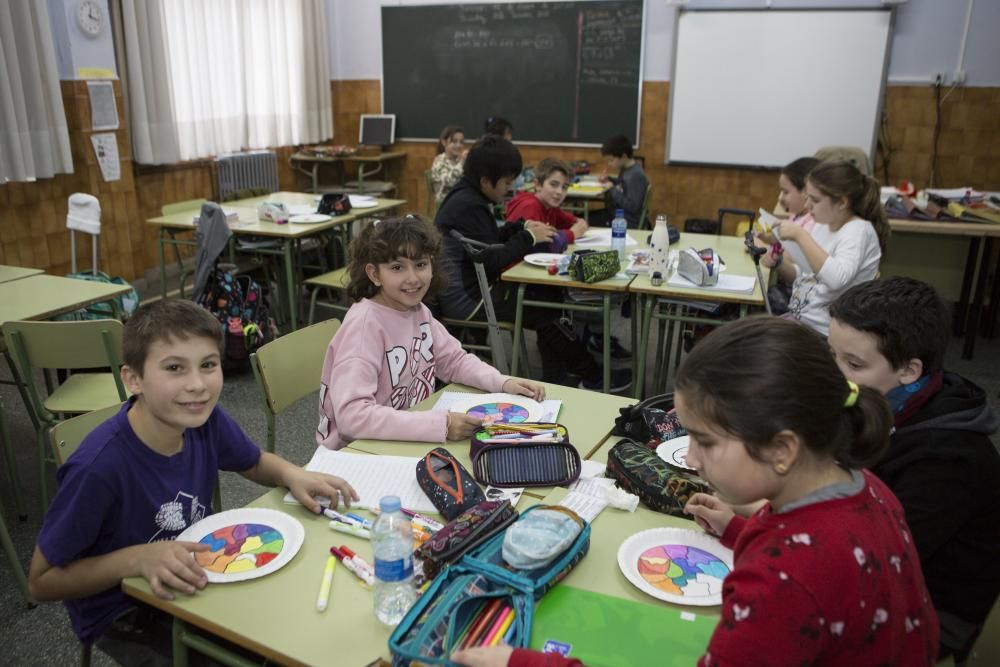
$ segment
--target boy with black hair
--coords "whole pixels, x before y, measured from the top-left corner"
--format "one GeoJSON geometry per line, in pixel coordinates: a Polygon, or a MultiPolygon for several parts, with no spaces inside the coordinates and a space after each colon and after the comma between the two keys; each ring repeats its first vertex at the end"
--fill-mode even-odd
{"type": "Polygon", "coordinates": [[[180,533],[208,514],[218,469],[236,471],[249,480],[268,486],[284,486],[313,513],[322,510],[313,496],[326,496],[335,505],[342,497],[346,505],[359,497],[349,484],[339,477],[309,472],[259,448],[217,404],[223,383],[221,367],[222,330],[217,320],[206,310],[187,300],[165,299],[141,307],[127,323],[124,331],[122,379],[132,395],[117,414],[93,430],[57,472],[59,487],[42,525],[29,572],[31,596],[40,601],[64,600],[74,631],[83,644],[101,640],[100,646],[123,663],[135,662],[137,647],[143,657],[162,652],[153,644],[162,633],[162,613],[126,597],[119,587],[123,578],[142,575],[157,596],[172,600],[176,591],[189,595],[206,586],[208,578],[194,556],[209,546],[175,539],[180,533]]]}
{"type": "MultiPolygon", "coordinates": [[[[531,220],[499,224],[493,214],[493,206],[502,202],[522,167],[520,152],[512,143],[500,137],[488,135],[481,138],[468,152],[462,177],[448,194],[437,213],[435,223],[442,236],[441,267],[448,280],[439,297],[439,307],[445,317],[457,319],[485,319],[481,296],[472,259],[450,233],[455,230],[467,238],[493,245],[482,253],[484,267],[488,280],[494,285],[492,300],[499,320],[513,321],[516,309],[516,290],[498,280],[503,270],[521,260],[537,244],[550,242],[556,233],[554,228],[543,222],[531,220]]],[[[559,324],[559,311],[551,309],[525,308],[524,313],[525,327],[536,330],[543,367],[543,381],[565,384],[570,374],[581,378],[587,388],[600,387],[602,375],[600,367],[574,335],[559,324]]],[[[537,287],[529,290],[529,299],[561,301],[557,289],[537,287]]],[[[612,390],[621,390],[631,383],[631,372],[614,370],[612,374],[612,390]]]]}
{"type": "MultiPolygon", "coordinates": [[[[624,135],[614,135],[605,141],[601,148],[601,154],[607,157],[607,167],[606,178],[614,185],[606,193],[609,209],[623,209],[629,228],[639,228],[643,222],[640,218],[649,182],[641,165],[634,159],[631,141],[624,135]]],[[[610,210],[605,215],[614,213],[610,210]]],[[[609,217],[606,222],[611,222],[609,217]]]]}
{"type": "Polygon", "coordinates": [[[949,339],[949,318],[946,306],[931,285],[909,278],[893,278],[860,283],[843,294],[829,307],[832,318],[828,340],[840,367],[849,380],[876,388],[884,394],[895,414],[895,426],[888,451],[873,470],[902,502],[941,628],[941,656],[964,658],[1000,592],[1000,513],[1000,455],[989,437],[1000,427],[1000,419],[982,389],[957,374],[943,370],[944,353],[949,339]]]}

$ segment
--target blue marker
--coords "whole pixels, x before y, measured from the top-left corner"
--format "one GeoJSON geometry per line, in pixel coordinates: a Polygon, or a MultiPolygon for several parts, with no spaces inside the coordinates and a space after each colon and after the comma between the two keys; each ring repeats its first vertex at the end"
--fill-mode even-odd
{"type": "Polygon", "coordinates": [[[371,530],[373,527],[373,522],[353,513],[347,513],[347,517],[357,522],[366,529],[371,530]]]}

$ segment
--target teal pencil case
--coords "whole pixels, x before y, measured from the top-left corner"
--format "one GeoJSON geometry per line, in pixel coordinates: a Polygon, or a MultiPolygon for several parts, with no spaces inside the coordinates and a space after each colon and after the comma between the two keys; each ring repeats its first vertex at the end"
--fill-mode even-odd
{"type": "MultiPolygon", "coordinates": [[[[465,555],[459,563],[447,566],[435,579],[402,620],[389,638],[389,647],[394,667],[401,667],[415,661],[422,664],[454,666],[448,657],[469,634],[478,615],[491,604],[513,608],[513,620],[506,632],[504,642],[513,647],[525,647],[529,645],[534,603],[568,574],[590,548],[590,525],[581,520],[583,527],[570,545],[544,567],[533,569],[514,569],[504,563],[502,552],[507,528],[465,555]]],[[[519,521],[523,521],[534,511],[545,506],[536,505],[522,513],[519,521]]]]}

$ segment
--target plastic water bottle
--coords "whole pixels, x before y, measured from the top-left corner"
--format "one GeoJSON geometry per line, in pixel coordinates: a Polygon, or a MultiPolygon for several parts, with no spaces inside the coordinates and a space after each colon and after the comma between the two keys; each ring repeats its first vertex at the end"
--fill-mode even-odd
{"type": "Polygon", "coordinates": [[[616,209],[614,218],[611,227],[612,231],[611,238],[611,248],[618,252],[620,261],[624,261],[625,255],[627,224],[623,209],[616,209]]]}
{"type": "Polygon", "coordinates": [[[396,496],[385,496],[380,499],[380,513],[372,529],[371,541],[373,545],[375,577],[374,594],[374,608],[377,619],[385,625],[397,626],[417,597],[413,577],[413,535],[410,521],[401,511],[400,499],[396,496]]]}
{"type": "Polygon", "coordinates": [[[667,216],[663,214],[659,214],[656,218],[654,229],[651,236],[650,247],[651,257],[650,255],[649,275],[652,276],[654,272],[659,272],[662,277],[666,278],[667,268],[669,256],[669,231],[667,225],[667,216]]]}

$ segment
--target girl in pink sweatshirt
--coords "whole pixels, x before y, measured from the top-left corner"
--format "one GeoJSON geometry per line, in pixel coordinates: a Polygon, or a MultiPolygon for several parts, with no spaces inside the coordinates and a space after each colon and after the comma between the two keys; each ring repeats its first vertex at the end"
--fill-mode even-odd
{"type": "Polygon", "coordinates": [[[357,438],[438,442],[467,439],[482,422],[468,415],[442,411],[407,411],[434,392],[436,377],[448,382],[458,382],[490,392],[503,392],[528,396],[538,401],[544,398],[544,386],[534,381],[507,377],[472,354],[467,353],[421,301],[428,293],[441,287],[442,275],[436,264],[441,239],[431,223],[415,215],[373,222],[362,230],[350,247],[348,294],[354,303],[329,345],[323,365],[319,398],[320,417],[316,435],[317,444],[338,450],[357,438]]]}

